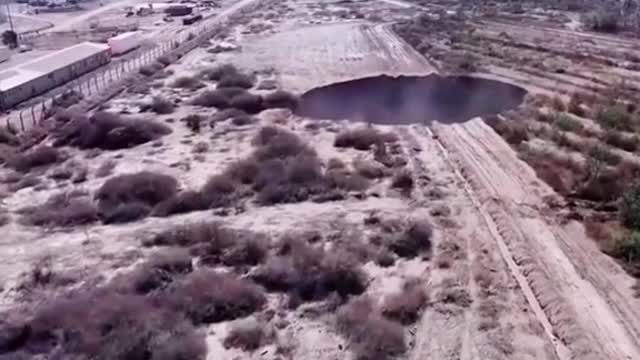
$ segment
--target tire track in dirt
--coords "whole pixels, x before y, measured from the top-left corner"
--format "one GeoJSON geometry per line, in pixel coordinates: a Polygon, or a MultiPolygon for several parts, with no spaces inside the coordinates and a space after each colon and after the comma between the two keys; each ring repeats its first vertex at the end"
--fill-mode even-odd
{"type": "Polygon", "coordinates": [[[470,186],[469,193],[481,197],[477,200],[479,209],[493,227],[506,260],[516,274],[520,273],[523,290],[529,293],[528,298],[534,307],[544,310],[539,316],[544,323],[548,335],[558,334],[575,356],[597,359],[607,358],[616,359],[634,359],[637,354],[636,345],[612,309],[600,295],[594,285],[581,276],[558,244],[551,227],[542,218],[538,210],[542,204],[528,188],[524,179],[531,178],[532,170],[519,167],[516,172],[503,164],[520,162],[508,146],[497,137],[487,125],[477,119],[461,125],[445,126],[437,124],[433,128],[443,146],[443,151],[451,156],[470,186]]]}

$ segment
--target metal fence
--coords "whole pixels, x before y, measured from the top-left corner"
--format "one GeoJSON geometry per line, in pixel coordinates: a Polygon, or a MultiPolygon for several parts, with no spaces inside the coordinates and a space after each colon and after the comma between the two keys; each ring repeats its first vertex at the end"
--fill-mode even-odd
{"type": "Polygon", "coordinates": [[[114,85],[118,81],[125,79],[138,72],[141,67],[152,64],[161,56],[180,56],[190,51],[220,31],[221,27],[216,18],[211,21],[203,21],[188,28],[184,31],[175,35],[174,39],[162,43],[150,49],[141,51],[130,59],[111,63],[104,67],[84,75],[48,92],[47,94],[35,101],[27,102],[27,105],[13,111],[3,119],[7,130],[16,133],[34,126],[47,117],[48,110],[52,108],[54,99],[66,91],[73,90],[87,97],[96,96],[114,85]]]}

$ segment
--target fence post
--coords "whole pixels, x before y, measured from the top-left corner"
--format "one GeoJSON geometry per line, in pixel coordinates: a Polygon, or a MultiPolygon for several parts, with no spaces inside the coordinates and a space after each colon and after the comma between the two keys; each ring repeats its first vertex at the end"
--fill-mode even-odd
{"type": "Polygon", "coordinates": [[[23,131],[25,130],[23,116],[23,112],[22,110],[19,114],[20,121],[21,125],[21,130],[23,131]]]}

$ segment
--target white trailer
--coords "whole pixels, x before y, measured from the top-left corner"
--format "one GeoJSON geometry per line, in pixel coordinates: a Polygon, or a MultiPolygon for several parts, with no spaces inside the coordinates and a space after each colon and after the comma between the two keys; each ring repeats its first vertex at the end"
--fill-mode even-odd
{"type": "Polygon", "coordinates": [[[142,37],[138,31],[133,31],[131,32],[126,32],[113,37],[108,40],[108,44],[111,49],[112,55],[119,55],[127,52],[140,46],[142,41],[142,37]]]}

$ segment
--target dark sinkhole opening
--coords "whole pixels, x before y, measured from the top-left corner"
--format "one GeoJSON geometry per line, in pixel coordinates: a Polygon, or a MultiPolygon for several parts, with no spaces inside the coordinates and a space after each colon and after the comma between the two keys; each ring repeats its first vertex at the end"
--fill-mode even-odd
{"type": "Polygon", "coordinates": [[[381,124],[400,124],[425,123],[436,120],[442,123],[464,122],[478,116],[492,115],[515,108],[521,104],[527,92],[523,88],[498,81],[468,76],[441,76],[434,73],[427,76],[405,76],[393,77],[384,75],[353,80],[315,88],[303,94],[300,105],[296,111],[298,115],[314,118],[339,120],[346,119],[381,124]]]}

